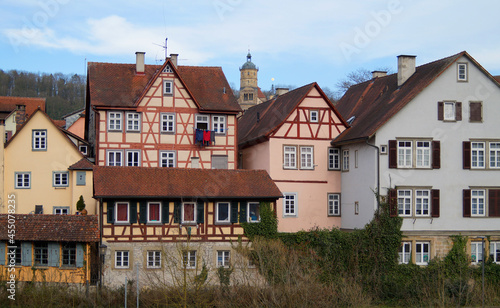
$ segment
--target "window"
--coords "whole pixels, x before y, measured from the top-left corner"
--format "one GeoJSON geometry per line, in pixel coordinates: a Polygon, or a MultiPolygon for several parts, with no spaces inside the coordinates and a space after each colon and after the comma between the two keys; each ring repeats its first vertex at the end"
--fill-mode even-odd
{"type": "Polygon", "coordinates": [[[53,213],[56,215],[68,215],[69,213],[69,207],[54,207],[53,209],[53,213]]]}
{"type": "Polygon", "coordinates": [[[65,187],[69,186],[69,180],[68,182],[69,176],[69,172],[54,172],[53,175],[53,186],[56,187],[65,187]]]}
{"type": "Polygon", "coordinates": [[[43,205],[35,205],[35,214],[43,214],[43,205]]]}
{"type": "Polygon", "coordinates": [[[412,142],[410,141],[398,141],[398,168],[411,168],[412,166],[412,142]]]}
{"type": "Polygon", "coordinates": [[[359,202],[357,201],[355,201],[354,206],[354,213],[355,215],[359,215],[359,202]]]}
{"type": "Polygon", "coordinates": [[[76,243],[65,243],[62,248],[62,266],[76,266],[76,243]]]}
{"type": "Polygon", "coordinates": [[[225,126],[226,121],[226,117],[225,116],[215,115],[213,116],[212,117],[212,130],[217,134],[225,134],[226,124],[225,126]]]}
{"type": "Polygon", "coordinates": [[[199,168],[200,164],[199,166],[199,157],[191,157],[191,168],[199,168]]]}
{"type": "Polygon", "coordinates": [[[140,132],[140,113],[134,112],[128,112],[126,113],[127,123],[127,131],[136,132],[140,132]]]}
{"type": "Polygon", "coordinates": [[[463,141],[463,169],[500,169],[500,141],[495,140],[493,141],[463,141]]]}
{"type": "Polygon", "coordinates": [[[174,151],[160,151],[160,166],[163,167],[176,167],[176,152],[174,151]]]}
{"type": "Polygon", "coordinates": [[[230,210],[231,210],[229,202],[219,202],[217,203],[216,204],[216,222],[221,223],[229,223],[230,221],[230,210]]]}
{"type": "Polygon", "coordinates": [[[183,267],[190,269],[196,268],[196,251],[192,250],[190,251],[183,251],[183,267]]]}
{"type": "Polygon", "coordinates": [[[283,208],[283,216],[297,216],[297,193],[284,193],[283,208]]]}
{"type": "Polygon", "coordinates": [[[228,156],[226,155],[214,155],[211,157],[211,161],[212,169],[228,169],[228,156]]]}
{"type": "Polygon", "coordinates": [[[164,133],[175,133],[175,125],[176,127],[175,114],[173,113],[162,113],[161,116],[161,132],[164,133]]]}
{"type": "Polygon", "coordinates": [[[472,190],[471,193],[471,216],[485,216],[485,190],[472,190]]]}
{"type": "Polygon", "coordinates": [[[466,81],[468,80],[467,73],[467,63],[458,63],[457,66],[457,80],[460,81],[466,81]]]}
{"type": "Polygon", "coordinates": [[[399,264],[407,264],[410,262],[411,256],[411,242],[403,242],[399,248],[398,255],[398,260],[399,264]]]}
{"type": "Polygon", "coordinates": [[[316,110],[311,110],[310,113],[310,122],[318,122],[319,120],[318,115],[318,111],[316,110]]]}
{"type": "Polygon", "coordinates": [[[257,202],[249,202],[247,205],[247,216],[248,214],[247,221],[250,222],[260,222],[260,204],[257,202]]]}
{"type": "Polygon", "coordinates": [[[285,169],[296,169],[296,154],[297,148],[294,146],[284,146],[283,155],[284,153],[283,160],[283,165],[285,169]]]}
{"type": "Polygon", "coordinates": [[[462,119],[462,104],[461,102],[451,101],[441,101],[439,102],[438,103],[438,120],[443,121],[461,121],[462,119]]]}
{"type": "Polygon", "coordinates": [[[30,172],[16,172],[15,174],[15,178],[16,182],[15,187],[17,189],[29,189],[30,187],[30,176],[31,176],[30,172]]]}
{"type": "Polygon", "coordinates": [[[173,81],[169,80],[164,80],[163,83],[163,94],[166,95],[172,95],[173,93],[173,81]]]}
{"type": "Polygon", "coordinates": [[[253,93],[244,93],[244,101],[247,101],[251,100],[249,101],[253,100],[253,93]]]}
{"type": "MultiPolygon", "coordinates": [[[[489,251],[489,257],[492,262],[499,264],[500,262],[500,242],[490,242],[489,251]]],[[[16,252],[16,260],[17,258],[17,250],[16,252]]],[[[17,264],[17,261],[16,262],[17,264]]]]}
{"type": "Polygon", "coordinates": [[[470,102],[469,105],[469,121],[472,122],[482,122],[482,102],[470,102]]]}
{"type": "Polygon", "coordinates": [[[108,112],[108,130],[111,131],[121,131],[122,129],[122,113],[120,112],[108,112]]]}
{"type": "Polygon", "coordinates": [[[35,150],[42,150],[42,151],[47,149],[47,131],[45,130],[33,130],[32,135],[33,135],[32,144],[32,149],[35,150]]]}
{"type": "Polygon", "coordinates": [[[223,250],[225,251],[217,251],[217,267],[229,267],[230,265],[230,251],[223,250]]]}
{"type": "Polygon", "coordinates": [[[473,189],[463,189],[463,217],[500,217],[500,189],[487,188],[477,188],[473,189]]]}
{"type": "Polygon", "coordinates": [[[342,155],[342,170],[344,171],[348,171],[349,169],[349,150],[343,150],[342,155]]]}
{"type": "Polygon", "coordinates": [[[471,142],[471,168],[484,168],[485,164],[484,165],[485,153],[485,143],[483,142],[471,142]]]}
{"type": "Polygon", "coordinates": [[[337,148],[329,148],[328,151],[328,169],[331,170],[340,170],[340,150],[337,148]]]}
{"type": "Polygon", "coordinates": [[[123,164],[123,162],[122,158],[123,152],[120,150],[108,150],[107,153],[107,166],[122,166],[123,164]]]}
{"type": "Polygon", "coordinates": [[[209,116],[207,115],[196,115],[196,122],[195,124],[197,129],[208,130],[209,128],[209,116]]]}
{"type": "Polygon", "coordinates": [[[471,263],[473,264],[477,264],[482,262],[483,260],[483,247],[482,242],[471,242],[471,263]]]}
{"type": "Polygon", "coordinates": [[[410,190],[398,190],[398,214],[401,216],[409,216],[411,215],[412,203],[412,191],[410,190]]]}
{"type": "Polygon", "coordinates": [[[147,213],[149,223],[157,223],[161,222],[161,203],[159,202],[148,202],[148,215],[147,213]]]}
{"type": "Polygon", "coordinates": [[[300,168],[303,169],[314,169],[314,167],[313,162],[314,164],[313,157],[313,147],[309,146],[305,147],[300,147],[301,163],[300,168]]]}
{"type": "Polygon", "coordinates": [[[161,251],[147,251],[147,268],[161,268],[161,251]]]}
{"type": "Polygon", "coordinates": [[[115,251],[115,268],[129,268],[129,251],[115,251]]]}
{"type": "Polygon", "coordinates": [[[389,140],[388,154],[389,164],[389,168],[421,168],[423,169],[428,168],[439,169],[441,164],[440,151],[440,141],[436,140],[420,140],[389,140]]]}
{"type": "Polygon", "coordinates": [[[455,109],[455,103],[453,102],[444,102],[444,120],[447,121],[454,121],[456,112],[455,109]]]}
{"type": "Polygon", "coordinates": [[[429,261],[430,257],[430,243],[428,242],[417,242],[415,252],[416,250],[416,264],[419,265],[427,265],[429,261]]]}
{"type": "Polygon", "coordinates": [[[415,215],[418,216],[429,216],[430,212],[430,191],[428,190],[416,190],[415,193],[415,215]]]}
{"type": "Polygon", "coordinates": [[[416,141],[416,167],[419,168],[430,168],[431,150],[430,142],[428,141],[416,141]]]}
{"type": "Polygon", "coordinates": [[[173,73],[173,71],[169,65],[166,65],[165,69],[164,67],[163,73],[173,73]]]}
{"type": "Polygon", "coordinates": [[[127,150],[126,153],[126,165],[129,166],[140,166],[140,150],[127,150]]]}
{"type": "Polygon", "coordinates": [[[391,196],[392,192],[389,192],[390,203],[398,203],[396,204],[391,204],[391,209],[394,205],[394,212],[393,216],[420,217],[439,217],[439,198],[440,194],[438,189],[432,189],[408,188],[406,189],[399,189],[391,196]],[[391,201],[392,198],[396,199],[395,201],[391,201]]]}
{"type": "Polygon", "coordinates": [[[129,221],[129,203],[123,202],[118,202],[115,204],[115,208],[116,214],[115,212],[116,222],[119,223],[128,223],[129,221]]]}
{"type": "Polygon", "coordinates": [[[35,261],[35,265],[42,266],[48,266],[48,256],[49,252],[48,247],[48,243],[46,242],[36,242],[35,244],[34,251],[35,261]]]}
{"type": "Polygon", "coordinates": [[[196,204],[191,202],[186,202],[182,204],[182,223],[196,223],[196,204]]]}
{"type": "Polygon", "coordinates": [[[87,149],[88,149],[86,145],[81,145],[79,146],[79,150],[83,155],[87,155],[88,151],[87,153],[87,149]]]}
{"type": "Polygon", "coordinates": [[[85,186],[86,184],[86,172],[84,171],[77,171],[76,174],[77,179],[76,184],[76,185],[81,186],[85,186]]]}
{"type": "Polygon", "coordinates": [[[387,154],[387,145],[381,145],[380,148],[380,154],[387,154]]]}
{"type": "Polygon", "coordinates": [[[495,169],[500,168],[500,142],[490,142],[489,145],[489,167],[495,169]]]}
{"type": "MultiPolygon", "coordinates": [[[[15,249],[15,265],[17,266],[21,266],[22,264],[22,243],[16,241],[14,245],[12,245],[16,247],[14,248],[13,249],[15,249]]],[[[13,250],[11,249],[13,248],[9,248],[9,250],[13,250]]]]}
{"type": "Polygon", "coordinates": [[[336,193],[329,193],[328,196],[328,215],[331,216],[340,216],[340,194],[336,193]]]}

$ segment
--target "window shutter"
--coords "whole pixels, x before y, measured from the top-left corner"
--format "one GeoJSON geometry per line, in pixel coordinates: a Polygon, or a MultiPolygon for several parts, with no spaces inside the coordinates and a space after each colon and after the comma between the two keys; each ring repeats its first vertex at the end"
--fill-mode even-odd
{"type": "Polygon", "coordinates": [[[489,196],[488,200],[489,208],[488,216],[493,217],[500,217],[500,189],[489,189],[489,196]]]}
{"type": "Polygon", "coordinates": [[[182,203],[180,201],[176,201],[174,205],[174,223],[180,223],[181,219],[181,211],[182,203]]]}
{"type": "Polygon", "coordinates": [[[456,121],[461,121],[462,119],[462,103],[460,102],[456,102],[455,105],[456,109],[455,107],[456,114],[455,117],[456,121]]]}
{"type": "Polygon", "coordinates": [[[440,169],[440,141],[434,140],[436,141],[432,141],[432,168],[435,169],[440,169]]]}
{"type": "Polygon", "coordinates": [[[389,153],[388,157],[389,161],[389,168],[397,168],[397,141],[395,140],[389,140],[388,146],[389,148],[389,153]]]}
{"type": "Polygon", "coordinates": [[[21,244],[22,262],[21,261],[22,266],[32,266],[32,242],[22,242],[21,244]]]}
{"type": "Polygon", "coordinates": [[[471,190],[469,189],[464,189],[463,192],[463,217],[471,217],[471,190]]]}
{"type": "Polygon", "coordinates": [[[2,242],[0,242],[0,265],[5,265],[6,259],[6,250],[5,252],[6,243],[2,242]]]}
{"type": "Polygon", "coordinates": [[[231,204],[231,215],[230,222],[233,223],[238,223],[238,202],[236,201],[232,201],[231,204]]]}
{"type": "Polygon", "coordinates": [[[85,247],[83,243],[76,243],[76,266],[79,267],[83,267],[85,255],[85,247]]]}
{"type": "Polygon", "coordinates": [[[397,199],[397,193],[396,189],[389,189],[388,193],[389,197],[389,209],[390,217],[396,217],[398,216],[397,199]]]}
{"type": "Polygon", "coordinates": [[[115,219],[114,214],[115,214],[114,209],[114,202],[108,200],[106,203],[107,203],[107,223],[114,223],[115,219]]]}
{"type": "Polygon", "coordinates": [[[463,144],[463,169],[470,169],[471,167],[471,142],[469,141],[464,141],[463,144]]]}
{"type": "Polygon", "coordinates": [[[480,102],[471,102],[470,105],[470,114],[469,121],[472,122],[478,122],[482,121],[482,103],[480,102]]]}
{"type": "Polygon", "coordinates": [[[49,258],[48,262],[49,266],[54,267],[59,267],[59,256],[60,258],[59,250],[59,246],[60,246],[58,242],[49,242],[48,245],[48,258],[49,258]]]}
{"type": "Polygon", "coordinates": [[[139,223],[146,224],[148,220],[147,217],[147,203],[146,201],[142,201],[140,202],[139,215],[139,223]]]}
{"type": "Polygon", "coordinates": [[[163,201],[162,204],[162,223],[169,223],[169,201],[163,201]]]}
{"type": "Polygon", "coordinates": [[[137,203],[136,201],[132,201],[131,203],[130,201],[129,214],[130,212],[130,217],[129,221],[131,224],[136,223],[137,223],[137,203]]]}
{"type": "Polygon", "coordinates": [[[438,120],[444,120],[444,104],[441,100],[441,102],[438,102],[438,120]]]}
{"type": "Polygon", "coordinates": [[[198,201],[197,204],[197,223],[204,223],[204,202],[202,201],[198,201]]]}
{"type": "Polygon", "coordinates": [[[240,202],[240,208],[239,219],[240,223],[247,222],[247,202],[240,202]]]}
{"type": "Polygon", "coordinates": [[[434,217],[439,217],[440,215],[440,190],[436,189],[432,189],[431,192],[431,203],[432,201],[431,208],[431,216],[434,217]]]}

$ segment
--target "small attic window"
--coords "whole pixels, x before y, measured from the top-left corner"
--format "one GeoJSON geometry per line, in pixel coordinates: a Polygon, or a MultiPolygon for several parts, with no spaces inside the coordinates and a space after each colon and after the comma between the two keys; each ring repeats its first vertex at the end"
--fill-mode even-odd
{"type": "Polygon", "coordinates": [[[167,64],[163,71],[163,73],[173,73],[173,72],[170,66],[168,65],[167,64]]]}
{"type": "Polygon", "coordinates": [[[315,122],[317,123],[319,121],[318,116],[318,110],[311,110],[310,113],[310,122],[315,122]]]}
{"type": "Polygon", "coordinates": [[[457,66],[457,80],[460,81],[464,82],[468,81],[468,77],[467,63],[458,63],[457,66]]]}
{"type": "Polygon", "coordinates": [[[87,146],[85,145],[81,145],[79,146],[79,150],[83,155],[87,155],[87,146]]]}
{"type": "Polygon", "coordinates": [[[172,95],[173,93],[173,84],[172,80],[164,80],[163,83],[163,94],[166,95],[172,95]]]}

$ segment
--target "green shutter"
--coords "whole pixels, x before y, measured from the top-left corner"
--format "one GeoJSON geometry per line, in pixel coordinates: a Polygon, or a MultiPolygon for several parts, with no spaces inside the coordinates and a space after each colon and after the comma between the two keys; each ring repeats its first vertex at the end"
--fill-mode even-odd
{"type": "Polygon", "coordinates": [[[204,202],[202,201],[198,201],[197,204],[197,223],[204,223],[204,202]]]}
{"type": "Polygon", "coordinates": [[[77,243],[76,246],[76,266],[79,267],[83,267],[84,260],[85,256],[85,247],[83,243],[77,243]]]}
{"type": "Polygon", "coordinates": [[[115,219],[114,214],[114,202],[108,200],[106,203],[107,203],[107,223],[114,223],[115,219]]]}
{"type": "Polygon", "coordinates": [[[240,213],[239,217],[240,223],[247,222],[247,202],[240,202],[240,213]]]}
{"type": "Polygon", "coordinates": [[[182,203],[180,201],[176,201],[174,205],[174,223],[180,223],[181,217],[181,209],[182,203]]]}
{"type": "Polygon", "coordinates": [[[60,263],[59,265],[60,256],[59,249],[60,244],[57,242],[49,242],[48,245],[48,262],[49,266],[54,267],[59,267],[60,263]]]}
{"type": "Polygon", "coordinates": [[[132,201],[131,203],[130,201],[130,209],[129,207],[130,213],[130,221],[129,219],[130,224],[138,223],[137,222],[137,203],[136,201],[132,201]]]}
{"type": "Polygon", "coordinates": [[[162,223],[169,223],[169,201],[163,201],[162,204],[162,223]]]}
{"type": "Polygon", "coordinates": [[[147,217],[147,202],[145,201],[141,201],[140,203],[139,222],[143,224],[146,224],[148,220],[147,217]]]}
{"type": "Polygon", "coordinates": [[[32,242],[23,242],[21,243],[22,259],[22,266],[32,266],[32,242]]]}
{"type": "Polygon", "coordinates": [[[6,243],[2,242],[0,242],[0,265],[5,265],[6,259],[6,243]]]}
{"type": "Polygon", "coordinates": [[[232,201],[231,204],[231,213],[230,222],[233,223],[238,223],[238,202],[236,201],[232,201]]]}

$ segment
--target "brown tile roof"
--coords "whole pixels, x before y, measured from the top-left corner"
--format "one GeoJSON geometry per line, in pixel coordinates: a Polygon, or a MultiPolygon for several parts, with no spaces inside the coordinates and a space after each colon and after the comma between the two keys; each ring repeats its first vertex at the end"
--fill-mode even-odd
{"type": "Polygon", "coordinates": [[[399,88],[397,84],[397,73],[383,77],[379,77],[350,87],[336,105],[337,109],[345,119],[355,118],[351,126],[336,138],[333,143],[338,144],[366,139],[374,135],[376,131],[423,90],[456,61],[463,56],[467,56],[480,67],[465,51],[455,55],[445,58],[417,67],[415,73],[399,88]]]}
{"type": "MultiPolygon", "coordinates": [[[[142,95],[163,67],[159,65],[145,65],[145,74],[136,74],[136,64],[119,64],[90,62],[88,65],[88,81],[91,101],[91,105],[105,107],[118,107],[131,108],[135,107],[142,95]]],[[[200,110],[205,111],[216,111],[237,113],[241,110],[234,96],[221,68],[219,67],[180,66],[176,68],[168,61],[175,72],[185,84],[188,90],[193,96],[195,101],[199,106],[200,110]]]]}
{"type": "Polygon", "coordinates": [[[15,220],[15,240],[28,241],[42,241],[85,242],[99,242],[99,236],[98,219],[96,215],[80,216],[82,215],[57,215],[35,214],[0,214],[0,240],[8,240],[8,227],[10,223],[8,223],[9,216],[14,216],[15,220]]]}
{"type": "Polygon", "coordinates": [[[20,97],[4,96],[0,96],[0,113],[10,113],[16,109],[16,105],[26,105],[26,116],[28,117],[31,115],[39,108],[43,111],[45,111],[45,106],[46,98],[38,98],[20,97]]]}
{"type": "Polygon", "coordinates": [[[69,167],[68,169],[73,170],[92,170],[94,166],[95,165],[88,160],[89,159],[83,158],[82,159],[69,167]]]}
{"type": "Polygon", "coordinates": [[[276,199],[282,197],[281,192],[269,176],[265,170],[240,170],[206,169],[158,168],[134,167],[113,167],[95,166],[93,175],[94,181],[94,198],[108,198],[112,197],[123,198],[135,197],[140,198],[153,197],[176,198],[238,198],[263,198],[276,199]]]}

